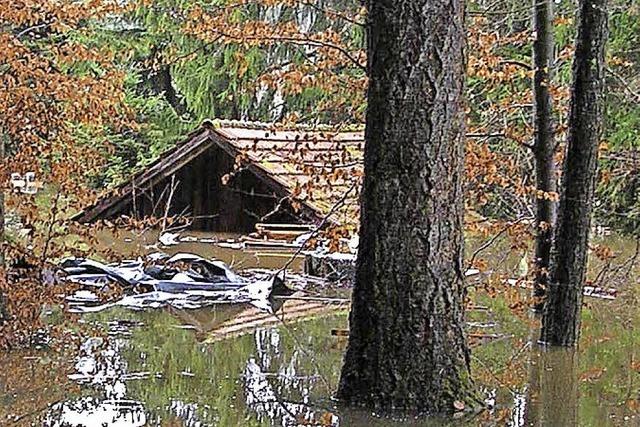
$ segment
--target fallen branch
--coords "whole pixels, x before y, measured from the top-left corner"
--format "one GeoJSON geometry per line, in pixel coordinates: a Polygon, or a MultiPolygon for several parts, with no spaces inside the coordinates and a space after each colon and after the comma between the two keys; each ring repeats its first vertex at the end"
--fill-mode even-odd
{"type": "Polygon", "coordinates": [[[265,222],[274,215],[280,212],[283,207],[285,203],[291,199],[289,195],[288,195],[281,198],[276,205],[271,211],[259,218],[258,222],[263,223],[265,222]]]}
{"type": "Polygon", "coordinates": [[[351,303],[350,299],[342,298],[335,298],[315,297],[293,296],[273,296],[272,298],[276,300],[293,300],[312,301],[316,302],[335,303],[340,304],[351,303]]]}

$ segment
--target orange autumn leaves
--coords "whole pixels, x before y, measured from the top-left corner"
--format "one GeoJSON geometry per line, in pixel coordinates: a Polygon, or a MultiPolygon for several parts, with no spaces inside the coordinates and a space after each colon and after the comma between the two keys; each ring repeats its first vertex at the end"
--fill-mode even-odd
{"type": "Polygon", "coordinates": [[[125,117],[123,86],[124,73],[111,65],[109,53],[96,51],[74,40],[76,33],[82,32],[81,22],[115,12],[118,8],[115,2],[94,0],[89,2],[25,1],[11,1],[0,4],[0,21],[2,28],[0,35],[0,82],[3,89],[0,93],[0,129],[10,142],[8,149],[9,154],[4,165],[5,172],[24,172],[30,170],[49,183],[67,188],[72,192],[78,192],[84,177],[100,165],[97,149],[104,141],[88,147],[76,145],[73,133],[75,126],[83,125],[96,130],[103,126],[122,124],[125,117]],[[95,62],[95,72],[77,72],[73,69],[77,64],[95,62]]]}
{"type": "Polygon", "coordinates": [[[30,270],[3,270],[0,279],[0,293],[5,295],[9,319],[0,328],[0,348],[28,343],[34,331],[41,327],[40,316],[44,304],[59,302],[64,292],[57,287],[45,284],[39,272],[51,257],[58,257],[65,251],[63,238],[70,233],[66,219],[69,213],[88,202],[92,196],[87,180],[103,167],[109,147],[103,135],[104,129],[131,126],[131,115],[124,103],[124,72],[113,65],[111,53],[94,48],[86,40],[90,30],[87,23],[119,12],[121,8],[115,0],[91,0],[82,2],[45,0],[7,0],[0,3],[0,134],[5,144],[6,157],[2,159],[0,189],[4,191],[7,211],[15,218],[9,241],[1,243],[9,266],[17,262],[36,266],[30,270]],[[38,182],[44,184],[42,196],[9,191],[8,177],[12,173],[22,174],[33,171],[38,182]],[[77,136],[81,130],[90,143],[82,142],[77,136]]]}

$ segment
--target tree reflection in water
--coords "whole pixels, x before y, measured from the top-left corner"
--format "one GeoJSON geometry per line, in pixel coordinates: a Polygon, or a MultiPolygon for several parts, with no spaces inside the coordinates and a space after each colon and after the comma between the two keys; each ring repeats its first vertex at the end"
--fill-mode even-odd
{"type": "Polygon", "coordinates": [[[347,426],[444,426],[508,425],[515,427],[557,425],[613,426],[638,424],[640,385],[636,371],[640,353],[637,325],[640,320],[636,300],[623,297],[615,301],[594,302],[584,311],[583,338],[576,351],[544,349],[535,344],[537,325],[515,317],[496,300],[491,310],[472,320],[485,324],[493,323],[512,338],[490,342],[474,348],[474,376],[479,386],[490,391],[496,407],[472,418],[449,420],[414,417],[381,418],[369,412],[340,408],[331,400],[338,378],[346,339],[332,336],[331,330],[347,328],[346,306],[322,307],[296,304],[281,306],[273,315],[248,305],[223,305],[200,310],[155,310],[134,312],[120,308],[83,317],[84,321],[103,325],[106,333],[86,341],[71,368],[41,351],[1,358],[4,369],[0,373],[0,425],[20,425],[28,421],[49,427],[107,425],[111,426],[172,425],[193,427],[212,426],[306,425],[347,426]]]}

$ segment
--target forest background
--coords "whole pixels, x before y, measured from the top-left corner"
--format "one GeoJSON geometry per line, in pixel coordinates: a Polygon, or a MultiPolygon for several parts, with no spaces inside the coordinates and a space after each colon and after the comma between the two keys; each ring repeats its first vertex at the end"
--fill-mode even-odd
{"type": "MultiPolygon", "coordinates": [[[[365,122],[365,12],[358,0],[157,0],[60,2],[52,0],[11,0],[0,5],[0,77],[4,90],[0,95],[0,125],[4,150],[3,173],[35,171],[46,187],[38,198],[6,192],[9,257],[25,257],[42,262],[67,252],[73,241],[53,237],[69,235],[69,216],[91,202],[102,189],[115,186],[152,161],[206,119],[229,119],[282,123],[333,124],[337,129],[365,122]],[[13,222],[30,231],[33,245],[25,250],[10,231],[13,222]]],[[[532,5],[526,0],[468,1],[467,6],[467,89],[466,195],[467,229],[489,235],[508,226],[513,236],[532,235],[535,197],[554,198],[558,195],[536,192],[532,150],[533,135],[532,67],[532,5]]],[[[640,128],[640,6],[634,0],[613,0],[610,6],[610,35],[607,60],[607,93],[605,134],[600,146],[600,173],[595,211],[597,224],[637,235],[640,216],[640,158],[637,151],[640,128]]],[[[554,3],[555,60],[551,73],[557,147],[556,160],[560,164],[565,138],[576,6],[571,0],[554,3]]],[[[38,298],[33,298],[33,317],[39,312],[38,298]]],[[[528,245],[528,239],[514,238],[514,244],[528,245]]],[[[480,268],[483,260],[473,259],[480,268]]]]}

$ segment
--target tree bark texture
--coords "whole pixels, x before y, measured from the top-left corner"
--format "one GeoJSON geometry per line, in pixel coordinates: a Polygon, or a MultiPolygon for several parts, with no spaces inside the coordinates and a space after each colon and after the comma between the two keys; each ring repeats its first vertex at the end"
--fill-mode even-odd
{"type": "Polygon", "coordinates": [[[580,316],[587,263],[588,245],[593,200],[596,183],[598,148],[602,129],[604,102],[605,66],[605,45],[608,34],[607,23],[607,0],[580,0],[578,30],[573,68],[573,84],[570,111],[568,138],[563,171],[559,211],[552,255],[550,284],[543,315],[541,341],[546,344],[569,346],[576,344],[579,336],[580,316]]]}
{"type": "MultiPolygon", "coordinates": [[[[550,90],[554,43],[553,28],[553,14],[551,0],[534,0],[534,29],[536,36],[533,44],[534,74],[535,138],[533,148],[536,173],[536,189],[546,193],[556,193],[556,170],[554,162],[555,145],[554,134],[552,99],[550,90]]],[[[534,297],[544,297],[544,290],[548,282],[551,250],[556,213],[556,202],[550,199],[536,196],[536,235],[534,257],[535,276],[534,283],[534,297]]]]}
{"type": "MultiPolygon", "coordinates": [[[[0,281],[6,280],[5,271],[5,211],[4,188],[4,184],[0,182],[0,276],[0,281]]],[[[0,325],[4,322],[7,316],[6,313],[6,297],[0,290],[0,325]]],[[[4,164],[5,158],[5,136],[0,130],[0,163],[4,164]]]]}
{"type": "Polygon", "coordinates": [[[368,0],[368,106],[366,118],[365,173],[361,203],[360,243],[350,318],[350,335],[337,395],[343,403],[386,409],[407,409],[435,413],[454,412],[454,402],[472,396],[469,369],[469,350],[463,328],[462,220],[463,194],[461,183],[463,172],[463,125],[464,38],[463,3],[459,0],[368,0]]]}
{"type": "MultiPolygon", "coordinates": [[[[4,184],[0,182],[0,268],[4,267],[4,255],[5,233],[5,211],[4,188],[4,184]]],[[[0,163],[4,164],[5,160],[5,142],[5,135],[0,130],[0,163]]],[[[4,176],[2,181],[6,180],[8,177],[4,176]]],[[[3,171],[4,174],[8,173],[8,171],[3,171]]]]}

